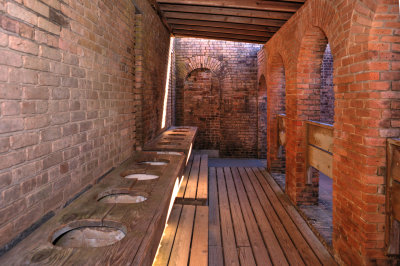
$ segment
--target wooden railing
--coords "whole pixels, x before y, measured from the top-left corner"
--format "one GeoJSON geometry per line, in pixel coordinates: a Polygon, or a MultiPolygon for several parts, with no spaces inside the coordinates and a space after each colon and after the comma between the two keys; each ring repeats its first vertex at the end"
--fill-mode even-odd
{"type": "Polygon", "coordinates": [[[385,242],[387,249],[387,255],[400,255],[400,139],[388,139],[387,144],[387,165],[386,188],[386,215],[385,238],[385,242]]]}
{"type": "Polygon", "coordinates": [[[333,158],[332,154],[333,144],[333,125],[312,121],[306,121],[307,129],[307,160],[308,178],[307,182],[311,184],[311,166],[331,178],[332,178],[332,164],[333,158]]]}

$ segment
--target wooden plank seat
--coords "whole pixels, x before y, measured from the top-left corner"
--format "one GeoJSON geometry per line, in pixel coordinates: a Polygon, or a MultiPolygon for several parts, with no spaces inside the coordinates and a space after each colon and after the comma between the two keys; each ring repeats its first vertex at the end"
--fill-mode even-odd
{"type": "Polygon", "coordinates": [[[151,265],[157,250],[167,219],[168,212],[173,202],[173,190],[177,191],[185,160],[185,155],[161,154],[154,152],[138,152],[86,192],[7,253],[0,258],[0,265],[95,265],[151,265]],[[134,174],[133,179],[127,177],[134,174]]]}
{"type": "Polygon", "coordinates": [[[146,151],[154,151],[177,152],[183,152],[189,158],[193,146],[195,137],[197,133],[197,127],[191,127],[185,126],[177,127],[173,126],[166,130],[160,134],[154,139],[144,145],[143,150],[146,151]]]}
{"type": "Polygon", "coordinates": [[[206,266],[208,263],[208,206],[183,205],[175,204],[172,210],[156,257],[153,266],[172,265],[185,265],[206,266]]]}
{"type": "Polygon", "coordinates": [[[206,205],[208,200],[208,156],[205,154],[194,154],[189,160],[184,171],[184,174],[179,191],[176,198],[176,203],[183,204],[206,205]]]}

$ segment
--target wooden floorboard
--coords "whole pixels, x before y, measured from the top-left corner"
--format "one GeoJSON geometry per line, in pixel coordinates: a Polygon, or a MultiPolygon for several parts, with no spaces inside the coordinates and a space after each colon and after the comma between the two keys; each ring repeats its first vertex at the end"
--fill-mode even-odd
{"type": "MultiPolygon", "coordinates": [[[[214,266],[237,265],[336,265],[334,259],[314,234],[292,204],[288,198],[267,172],[264,168],[224,167],[210,167],[208,173],[208,206],[183,205],[174,205],[164,236],[172,239],[166,241],[163,237],[157,258],[163,258],[164,264],[156,260],[155,265],[210,265],[214,266]]],[[[200,158],[197,162],[202,163],[200,158]]]]}

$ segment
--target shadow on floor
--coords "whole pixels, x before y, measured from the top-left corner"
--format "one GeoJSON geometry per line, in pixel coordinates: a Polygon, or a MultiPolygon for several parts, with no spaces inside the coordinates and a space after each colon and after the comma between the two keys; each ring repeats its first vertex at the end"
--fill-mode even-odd
{"type": "MultiPolygon", "coordinates": [[[[332,222],[332,179],[320,172],[319,185],[319,196],[318,205],[313,205],[309,206],[307,205],[298,206],[303,215],[307,220],[308,223],[315,228],[326,244],[330,246],[332,245],[332,233],[333,229],[332,222]]],[[[285,174],[277,173],[272,173],[272,175],[275,180],[284,191],[285,189],[285,174]]]]}

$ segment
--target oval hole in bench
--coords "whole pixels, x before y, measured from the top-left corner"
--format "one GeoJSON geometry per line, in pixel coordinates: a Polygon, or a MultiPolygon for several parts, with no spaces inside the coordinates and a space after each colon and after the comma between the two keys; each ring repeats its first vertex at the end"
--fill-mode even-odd
{"type": "Polygon", "coordinates": [[[179,136],[186,136],[186,134],[176,133],[170,133],[169,136],[174,136],[172,137],[179,136]]]}
{"type": "Polygon", "coordinates": [[[174,136],[170,137],[166,137],[162,139],[169,141],[167,140],[177,141],[181,141],[185,140],[185,139],[178,136],[174,136]]]}
{"type": "Polygon", "coordinates": [[[141,165],[142,165],[142,164],[154,166],[160,166],[167,165],[169,162],[169,160],[162,159],[158,159],[153,161],[150,160],[146,161],[141,161],[136,163],[141,165]]]}
{"type": "Polygon", "coordinates": [[[189,130],[185,129],[174,129],[176,130],[172,130],[172,132],[189,132],[189,130]]]}
{"type": "Polygon", "coordinates": [[[177,145],[181,145],[181,143],[177,142],[179,143],[167,141],[162,141],[157,144],[159,145],[168,146],[177,145]]]}
{"type": "Polygon", "coordinates": [[[55,232],[52,237],[52,244],[56,246],[67,248],[77,248],[98,247],[102,247],[111,245],[119,241],[125,237],[126,233],[126,229],[122,226],[106,226],[102,225],[101,221],[96,222],[92,221],[81,221],[77,222],[74,222],[67,226],[55,232]],[[72,225],[76,223],[76,226],[72,225]]]}
{"type": "Polygon", "coordinates": [[[145,193],[132,191],[124,190],[112,189],[114,190],[109,190],[104,192],[99,195],[98,200],[99,202],[104,203],[116,203],[120,204],[139,203],[144,201],[148,199],[148,194],[145,193]]]}
{"type": "Polygon", "coordinates": [[[146,174],[131,174],[126,176],[125,177],[125,178],[132,179],[138,179],[140,181],[153,180],[159,178],[159,176],[158,175],[146,174]]]}

